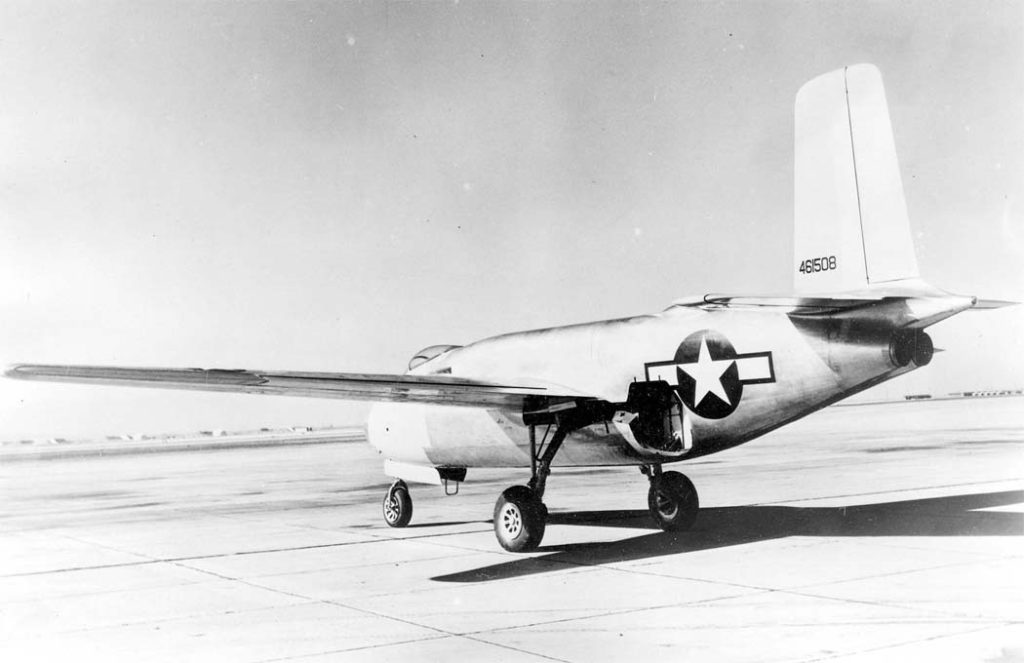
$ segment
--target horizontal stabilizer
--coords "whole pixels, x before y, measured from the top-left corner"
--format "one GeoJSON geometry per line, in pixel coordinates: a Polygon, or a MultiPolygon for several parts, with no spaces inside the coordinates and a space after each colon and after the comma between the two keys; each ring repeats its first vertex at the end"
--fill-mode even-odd
{"type": "MultiPolygon", "coordinates": [[[[914,282],[906,282],[903,286],[852,292],[839,297],[817,296],[753,296],[707,295],[700,301],[680,301],[673,305],[681,307],[697,307],[705,310],[735,309],[779,311],[795,316],[830,316],[840,319],[855,311],[857,317],[863,320],[875,319],[881,324],[892,327],[922,329],[962,311],[972,308],[977,300],[973,297],[949,294],[914,282]]],[[[1007,302],[993,302],[1003,305],[1007,302]]]]}
{"type": "Polygon", "coordinates": [[[480,381],[441,375],[413,375],[289,372],[191,368],[189,369],[47,365],[20,364],[11,366],[4,374],[10,378],[38,381],[61,382],[295,396],[352,400],[398,402],[414,402],[477,407],[521,407],[527,397],[578,399],[588,397],[565,388],[532,381],[515,380],[499,383],[480,381]]]}
{"type": "Polygon", "coordinates": [[[857,298],[799,297],[787,296],[746,296],[714,295],[708,294],[699,305],[705,308],[711,307],[724,308],[762,308],[782,310],[787,310],[804,313],[817,313],[824,314],[864,307],[881,301],[883,297],[857,298]]]}

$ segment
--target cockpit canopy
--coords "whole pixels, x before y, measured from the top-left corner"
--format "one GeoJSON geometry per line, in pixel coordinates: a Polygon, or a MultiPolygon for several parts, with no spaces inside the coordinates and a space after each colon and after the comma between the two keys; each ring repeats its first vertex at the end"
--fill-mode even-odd
{"type": "Polygon", "coordinates": [[[435,345],[427,347],[421,350],[414,355],[409,362],[408,369],[412,370],[421,365],[453,349],[456,349],[463,346],[441,344],[443,345],[435,345]]]}

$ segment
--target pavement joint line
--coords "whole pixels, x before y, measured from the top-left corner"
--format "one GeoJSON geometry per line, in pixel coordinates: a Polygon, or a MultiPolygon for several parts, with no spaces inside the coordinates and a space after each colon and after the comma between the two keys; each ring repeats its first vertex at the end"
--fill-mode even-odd
{"type": "Polygon", "coordinates": [[[349,653],[379,649],[396,646],[437,641],[449,638],[458,638],[470,640],[486,645],[510,650],[536,657],[543,660],[556,661],[560,663],[571,663],[566,659],[556,658],[546,655],[502,644],[470,637],[455,635],[451,636],[440,635],[432,637],[392,642],[343,649],[334,649],[313,653],[303,654],[281,658],[261,659],[255,663],[278,663],[284,661],[291,661],[337,653],[349,653]]]}
{"type": "MultiPolygon", "coordinates": [[[[337,572],[368,569],[379,567],[386,567],[394,565],[394,561],[381,562],[355,565],[307,569],[299,571],[286,571],[278,573],[268,573],[250,576],[252,579],[267,578],[275,578],[293,576],[299,576],[332,571],[337,572]]],[[[430,557],[418,558],[414,560],[407,560],[401,563],[435,562],[453,558],[450,556],[439,556],[437,557],[430,557]]],[[[406,592],[407,595],[413,592],[406,592]]]]}
{"type": "MultiPolygon", "coordinates": [[[[473,534],[482,533],[488,530],[473,530],[469,531],[418,535],[404,537],[392,537],[367,533],[372,538],[362,541],[352,541],[281,548],[252,550],[181,557],[160,558],[125,550],[64,534],[59,535],[84,544],[142,558],[137,561],[43,570],[9,574],[0,574],[0,578],[9,578],[138,566],[203,560],[262,554],[269,554],[293,552],[305,550],[349,546],[375,543],[398,542],[410,540],[434,539],[440,536],[453,536],[461,534],[473,534]]],[[[424,542],[442,548],[459,550],[476,554],[502,554],[496,551],[486,551],[471,547],[451,545],[431,540],[424,542]]],[[[574,564],[570,562],[552,561],[551,564],[563,564],[569,566],[596,566],[574,564]]],[[[520,555],[506,555],[518,559],[526,559],[520,555]]]]}
{"type": "MultiPolygon", "coordinates": [[[[563,659],[556,658],[534,652],[475,638],[470,634],[459,633],[415,621],[381,613],[377,611],[332,599],[319,599],[295,592],[291,592],[267,586],[240,578],[229,576],[199,568],[183,563],[175,563],[175,565],[226,580],[235,582],[274,593],[301,599],[308,602],[332,605],[374,616],[380,618],[434,631],[444,636],[473,640],[486,644],[536,656],[546,660],[558,661],[562,663],[569,663],[563,659]]],[[[363,648],[365,649],[380,648],[385,644],[363,648]]]]}
{"type": "MultiPolygon", "coordinates": [[[[129,551],[64,534],[60,536],[82,543],[134,556],[142,557],[141,561],[78,567],[12,574],[0,574],[0,578],[86,570],[166,562],[170,563],[182,561],[261,554],[268,554],[290,552],[312,549],[397,541],[428,539],[436,539],[437,537],[484,533],[490,530],[475,530],[437,533],[397,537],[367,532],[352,532],[346,529],[339,530],[318,530],[360,535],[370,537],[366,540],[269,549],[264,549],[172,558],[158,558],[135,552],[129,551]]],[[[435,543],[439,547],[462,550],[478,553],[487,552],[478,549],[441,543],[435,543]]]]}
{"type": "MultiPolygon", "coordinates": [[[[340,607],[370,615],[383,619],[395,621],[420,628],[434,631],[442,635],[455,638],[475,640],[474,638],[455,632],[395,616],[385,614],[372,610],[345,603],[341,601],[329,599],[319,599],[292,592],[288,592],[250,582],[243,579],[233,578],[219,574],[211,573],[213,575],[269,591],[307,600],[340,607]]],[[[535,653],[496,643],[491,643],[484,641],[479,642],[501,647],[515,651],[531,654],[535,653]]],[[[559,661],[563,663],[569,663],[561,659],[554,658],[539,654],[535,654],[547,660],[559,661]]],[[[386,645],[369,646],[368,649],[379,648],[386,645]]],[[[207,572],[200,569],[195,569],[203,572],[207,572]]],[[[195,568],[184,565],[187,568],[195,568]]]]}
{"type": "MultiPolygon", "coordinates": [[[[977,555],[979,561],[1005,561],[1015,559],[1024,559],[1024,545],[1021,546],[1021,552],[1017,553],[990,553],[982,551],[968,551],[952,548],[947,548],[939,549],[945,552],[969,555],[977,555]]],[[[907,550],[933,552],[937,549],[916,545],[911,545],[895,543],[890,543],[883,541],[874,541],[870,544],[880,547],[897,549],[898,550],[907,550]]],[[[1010,535],[1004,538],[1019,538],[1024,543],[1024,532],[1019,535],[1010,535]]]]}
{"type": "MultiPolygon", "coordinates": [[[[377,531],[365,530],[352,530],[348,528],[332,528],[316,527],[290,524],[283,524],[283,527],[303,531],[329,532],[335,534],[342,532],[369,537],[377,541],[394,540],[411,540],[465,534],[482,533],[490,529],[434,533],[428,533],[405,536],[389,536],[378,531],[385,532],[389,530],[378,529],[377,531]]],[[[233,514],[227,513],[202,513],[207,517],[211,516],[228,520],[247,522],[262,522],[263,518],[258,518],[259,512],[250,512],[233,514]]],[[[189,519],[195,515],[194,510],[178,509],[173,509],[189,519]]],[[[485,524],[491,525],[492,520],[472,520],[458,525],[485,524]]],[[[333,508],[335,505],[323,505],[314,508],[333,508]]],[[[306,509],[311,507],[298,507],[284,510],[293,510],[306,509]]],[[[429,527],[429,525],[421,525],[421,527],[429,527]]]]}
{"type": "MultiPolygon", "coordinates": [[[[206,618],[211,617],[255,613],[278,610],[305,605],[312,605],[322,603],[316,599],[304,602],[291,604],[256,607],[239,609],[233,608],[203,613],[193,613],[180,615],[141,619],[134,621],[124,621],[113,623],[71,628],[43,633],[37,633],[22,637],[34,639],[49,637],[55,634],[61,635],[87,633],[126,627],[137,627],[149,625],[170,624],[200,617],[206,618]]],[[[11,640],[9,638],[0,638],[0,643],[11,640]]]]}
{"type": "MultiPolygon", "coordinates": [[[[684,576],[679,576],[649,572],[621,569],[613,565],[608,565],[600,568],[636,573],[635,574],[720,585],[742,589],[754,590],[755,593],[777,593],[853,604],[892,608],[909,611],[914,611],[953,617],[959,617],[954,613],[932,610],[925,608],[918,608],[897,603],[875,602],[802,592],[795,588],[784,588],[764,587],[684,576]]],[[[732,596],[715,598],[696,602],[673,604],[677,605],[693,605],[705,602],[717,601],[721,598],[736,598],[749,595],[745,593],[732,596]]],[[[910,573],[957,565],[952,564],[922,569],[910,570],[905,573],[910,573]]],[[[885,577],[897,574],[884,574],[857,579],[861,581],[875,577],[885,577]]],[[[837,584],[847,580],[824,584],[837,584]]]]}
{"type": "MultiPolygon", "coordinates": [[[[437,584],[424,587],[420,589],[408,590],[403,592],[403,596],[422,595],[438,592],[451,591],[460,585],[448,583],[437,583],[437,584]]],[[[366,599],[377,598],[390,595],[390,591],[381,593],[375,593],[367,594],[361,597],[366,599]]],[[[578,572],[586,572],[586,569],[567,569],[567,575],[578,572]]],[[[516,578],[507,578],[499,580],[516,580],[516,578]]]]}
{"type": "MultiPolygon", "coordinates": [[[[564,623],[568,623],[587,620],[676,607],[688,607],[696,605],[734,599],[749,596],[749,594],[740,594],[732,596],[717,597],[686,603],[676,603],[606,612],[606,613],[587,615],[533,623],[472,632],[474,634],[496,633],[564,623]]],[[[929,624],[947,624],[986,623],[975,621],[966,621],[943,615],[944,619],[920,619],[898,622],[902,624],[912,623],[929,624]]],[[[977,631],[1013,624],[1017,622],[990,623],[977,631]]],[[[821,625],[809,622],[794,625],[813,628],[821,625]]],[[[864,624],[863,622],[850,622],[845,625],[855,626],[864,624]]],[[[787,593],[773,590],[767,590],[759,593],[787,593]]],[[[877,607],[894,607],[903,608],[903,606],[887,606],[879,603],[877,607]]],[[[728,625],[728,629],[735,629],[736,625],[728,625]]],[[[817,661],[826,659],[816,658],[807,661],[817,661]]],[[[916,641],[895,645],[912,644],[916,641]]],[[[969,633],[975,631],[966,631],[959,634],[969,633]]],[[[816,598],[829,598],[827,597],[812,597],[816,598]]],[[[854,654],[842,654],[845,656],[854,654]]]]}
{"type": "Polygon", "coordinates": [[[385,614],[366,608],[350,605],[333,598],[318,598],[297,592],[280,589],[242,578],[222,574],[181,563],[173,563],[177,566],[209,575],[225,580],[239,583],[263,590],[303,599],[310,603],[335,606],[385,619],[391,620],[434,631],[443,635],[458,637],[463,637],[460,633],[406,619],[385,614]]]}
{"type": "Polygon", "coordinates": [[[880,607],[942,616],[961,620],[975,621],[979,619],[983,619],[988,622],[1004,622],[1007,621],[999,618],[985,618],[969,617],[946,611],[937,610],[929,608],[884,601],[872,601],[825,595],[789,589],[779,589],[779,593],[834,602],[880,607]]]}
{"type": "MultiPolygon", "coordinates": [[[[474,530],[455,532],[450,532],[437,535],[419,535],[404,537],[397,537],[377,534],[368,532],[366,536],[371,536],[380,541],[397,541],[429,539],[423,543],[447,549],[459,550],[481,554],[492,554],[510,558],[523,560],[530,559],[545,559],[539,554],[531,556],[523,554],[508,553],[504,551],[491,548],[484,549],[463,545],[458,545],[447,542],[435,541],[438,536],[452,536],[487,533],[489,530],[474,530]]],[[[552,561],[552,563],[561,563],[572,564],[567,562],[552,561]]]]}
{"type": "Polygon", "coordinates": [[[49,596],[45,599],[41,599],[37,597],[28,597],[12,600],[0,599],[0,606],[16,606],[22,604],[37,602],[41,600],[52,600],[58,601],[67,599],[100,596],[129,592],[137,590],[152,590],[184,587],[203,584],[206,580],[178,581],[132,588],[128,589],[120,588],[95,591],[81,591],[49,596]]]}
{"type": "Polygon", "coordinates": [[[121,549],[113,546],[83,539],[72,535],[66,532],[62,532],[56,536],[89,546],[133,557],[140,558],[140,561],[145,561],[151,559],[151,557],[143,554],[121,549]]]}
{"type": "MultiPolygon", "coordinates": [[[[369,532],[365,535],[385,540],[393,540],[397,541],[411,539],[430,538],[426,543],[450,549],[464,550],[479,553],[493,553],[507,558],[524,560],[529,559],[548,561],[553,564],[562,564],[572,566],[592,567],[596,566],[614,568],[612,565],[580,563],[571,561],[555,560],[546,559],[558,553],[554,551],[547,553],[541,553],[528,556],[521,553],[510,553],[490,548],[486,550],[474,547],[454,544],[447,542],[436,542],[432,540],[440,536],[453,536],[485,533],[489,530],[471,530],[467,531],[451,532],[436,535],[429,535],[405,537],[395,537],[369,532]]],[[[661,530],[644,528],[642,531],[646,533],[653,533],[661,530]]]]}
{"type": "MultiPolygon", "coordinates": [[[[491,530],[490,526],[488,529],[437,533],[405,536],[390,536],[366,530],[365,535],[373,538],[378,541],[398,541],[428,539],[434,539],[438,537],[445,537],[462,535],[467,534],[478,534],[485,533],[491,530]]],[[[461,547],[443,543],[438,545],[455,548],[461,547]]]]}
{"type": "MultiPolygon", "coordinates": [[[[845,494],[802,498],[765,502],[757,502],[742,506],[765,506],[795,503],[800,502],[809,502],[833,499],[839,499],[851,497],[861,497],[877,495],[897,494],[951,488],[960,488],[974,486],[984,486],[989,484],[1010,483],[1020,483],[1020,477],[1015,477],[1008,479],[995,479],[991,480],[930,486],[923,486],[845,494]]],[[[859,506],[869,506],[867,505],[855,505],[859,506]]]]}
{"type": "MultiPolygon", "coordinates": [[[[831,620],[824,623],[820,622],[804,621],[773,621],[745,622],[741,625],[731,624],[717,624],[701,625],[687,624],[687,631],[729,631],[749,629],[777,628],[818,629],[824,626],[831,627],[850,627],[906,625],[957,625],[966,626],[974,624],[970,622],[947,620],[927,620],[871,621],[831,620]]],[[[591,627],[578,629],[538,629],[539,632],[550,633],[582,633],[586,632],[603,633],[609,630],[604,628],[591,627]]],[[[635,627],[634,631],[655,630],[662,630],[661,626],[635,627]]],[[[1001,627],[1001,624],[991,624],[975,630],[982,630],[1001,627]]],[[[582,617],[581,620],[604,617],[607,615],[595,615],[591,617],[582,617]]],[[[504,630],[513,630],[517,628],[529,628],[525,626],[504,630]]],[[[547,624],[537,624],[542,627],[547,624]]],[[[665,606],[669,608],[674,606],[665,606]]]]}
{"type": "MultiPolygon", "coordinates": [[[[702,599],[696,601],[680,603],[676,602],[652,606],[645,606],[619,609],[586,615],[567,617],[549,620],[543,620],[527,624],[501,627],[490,629],[484,629],[469,632],[470,635],[482,635],[492,633],[496,633],[549,625],[630,614],[676,607],[686,607],[723,600],[749,596],[749,592],[740,594],[702,599]]],[[[765,591],[756,593],[770,593],[770,589],[765,591]]]]}
{"type": "Polygon", "coordinates": [[[600,568],[608,568],[623,573],[648,576],[658,578],[725,586],[733,588],[751,590],[758,592],[768,592],[779,591],[777,588],[718,580],[675,575],[629,569],[618,567],[614,563],[600,568]]]}
{"type": "MultiPolygon", "coordinates": [[[[615,562],[607,563],[572,560],[551,560],[539,555],[527,558],[520,555],[505,553],[495,553],[515,559],[533,559],[550,564],[563,566],[568,570],[574,568],[581,572],[601,570],[609,570],[621,573],[647,576],[682,581],[698,582],[707,584],[720,585],[759,592],[787,591],[785,589],[716,580],[686,576],[680,576],[619,566],[625,562],[615,562]]],[[[525,576],[514,576],[505,578],[497,578],[486,582],[496,582],[521,580],[525,576]]],[[[441,547],[482,552],[478,550],[447,544],[437,543],[441,547]]],[[[426,588],[418,592],[433,591],[434,588],[426,588]]]]}
{"type": "Polygon", "coordinates": [[[466,639],[484,644],[534,656],[544,660],[555,661],[562,663],[570,663],[569,659],[557,658],[553,656],[532,651],[516,647],[502,643],[498,643],[471,636],[461,636],[466,639]]]}
{"type": "MultiPolygon", "coordinates": [[[[420,589],[408,590],[402,594],[406,596],[433,593],[453,589],[456,585],[438,582],[437,584],[429,585],[420,589]]],[[[563,571],[568,575],[578,573],[585,573],[595,570],[593,566],[580,565],[557,561],[551,561],[550,564],[554,565],[558,564],[567,566],[563,571]]],[[[489,555],[502,557],[506,556],[517,557],[516,555],[491,550],[486,551],[450,546],[439,545],[439,547],[461,550],[469,553],[489,555]]],[[[498,578],[490,582],[514,581],[523,577],[498,578]]],[[[386,593],[370,594],[365,595],[361,598],[374,598],[389,595],[386,593]]],[[[521,559],[530,559],[525,557],[519,557],[521,559]]]]}
{"type": "Polygon", "coordinates": [[[220,579],[238,583],[273,593],[300,599],[313,604],[320,604],[342,608],[360,613],[422,628],[446,635],[456,635],[458,634],[437,627],[418,623],[410,620],[383,614],[366,608],[359,608],[351,606],[332,598],[318,598],[293,591],[289,591],[268,586],[242,578],[233,577],[180,563],[175,563],[176,566],[206,574],[220,579]]]}
{"type": "Polygon", "coordinates": [[[733,582],[688,576],[682,576],[650,572],[638,572],[638,574],[648,575],[653,577],[668,578],[693,582],[700,582],[705,583],[758,591],[775,592],[786,591],[785,589],[776,587],[755,585],[733,582]]]}
{"type": "Polygon", "coordinates": [[[349,546],[379,542],[377,541],[352,541],[323,544],[319,544],[273,549],[266,549],[213,554],[166,558],[150,557],[140,553],[123,552],[142,557],[139,561],[84,566],[6,574],[0,574],[0,578],[6,578],[32,576],[125,567],[151,565],[163,563],[173,564],[182,562],[250,555],[292,552],[304,550],[349,546]]]}
{"type": "Polygon", "coordinates": [[[450,637],[442,634],[438,634],[430,637],[418,638],[404,640],[373,645],[368,645],[350,648],[331,649],[282,657],[276,657],[268,659],[259,659],[252,663],[276,663],[287,661],[299,660],[331,654],[349,653],[390,646],[396,646],[429,642],[440,640],[450,637]]]}
{"type": "Polygon", "coordinates": [[[1001,624],[992,624],[981,628],[964,630],[954,633],[942,633],[922,638],[917,638],[872,648],[864,649],[853,652],[840,653],[816,658],[804,659],[799,663],[815,663],[819,661],[833,660],[875,652],[880,652],[891,649],[949,638],[962,636],[994,629],[1003,625],[1001,624]]]}
{"type": "Polygon", "coordinates": [[[828,587],[853,582],[862,582],[866,580],[871,580],[901,576],[930,571],[953,568],[960,566],[967,566],[993,562],[995,559],[976,559],[926,566],[920,566],[916,568],[889,572],[830,581],[819,583],[812,583],[805,585],[799,585],[788,588],[792,590],[819,587],[828,587]]]}
{"type": "MultiPolygon", "coordinates": [[[[679,576],[621,567],[622,562],[613,562],[609,563],[568,560],[549,560],[539,556],[524,558],[518,555],[506,553],[502,556],[518,559],[534,559],[552,564],[557,564],[569,567],[575,567],[582,570],[589,569],[594,570],[605,569],[621,573],[695,582],[733,587],[758,591],[779,591],[775,588],[736,583],[685,576],[679,576]]],[[[518,580],[527,576],[515,576],[506,578],[499,578],[488,582],[499,582],[505,580],[518,580]]]]}
{"type": "MultiPolygon", "coordinates": [[[[696,578],[685,576],[672,576],[651,573],[653,575],[695,581],[707,582],[740,588],[759,589],[763,592],[783,594],[830,601],[835,602],[891,608],[908,611],[914,611],[953,617],[960,617],[951,613],[910,606],[898,603],[877,602],[818,594],[798,590],[802,589],[851,581],[863,581],[867,579],[887,577],[894,575],[900,575],[900,573],[882,574],[863,578],[823,583],[801,587],[783,588],[766,587],[762,588],[740,584],[696,578]]],[[[954,565],[944,565],[930,568],[909,570],[904,573],[911,573],[954,565]]],[[[723,597],[726,598],[735,598],[746,594],[742,594],[735,597],[723,597]]],[[[709,601],[716,601],[720,599],[716,598],[709,601]]]]}

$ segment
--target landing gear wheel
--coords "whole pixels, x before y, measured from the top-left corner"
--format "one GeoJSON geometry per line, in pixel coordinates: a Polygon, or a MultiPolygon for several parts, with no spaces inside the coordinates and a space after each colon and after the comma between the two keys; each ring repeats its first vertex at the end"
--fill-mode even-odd
{"type": "Polygon", "coordinates": [[[525,486],[514,486],[504,491],[497,501],[494,510],[494,530],[499,543],[504,549],[513,552],[523,552],[535,549],[540,543],[545,532],[547,509],[531,489],[525,486]]]}
{"type": "Polygon", "coordinates": [[[385,495],[382,503],[384,519],[389,526],[397,528],[405,527],[410,522],[413,512],[413,506],[407,485],[400,480],[394,483],[385,495]]]}
{"type": "Polygon", "coordinates": [[[698,494],[692,482],[683,474],[670,470],[652,478],[648,498],[649,509],[654,519],[661,529],[672,532],[685,531],[692,527],[696,519],[699,507],[698,494]]]}

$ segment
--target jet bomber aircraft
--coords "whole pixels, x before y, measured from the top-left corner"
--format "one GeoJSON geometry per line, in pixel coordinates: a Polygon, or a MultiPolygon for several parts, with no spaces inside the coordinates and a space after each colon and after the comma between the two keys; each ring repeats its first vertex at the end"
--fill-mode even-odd
{"type": "Polygon", "coordinates": [[[384,472],[396,479],[383,498],[383,518],[392,528],[408,525],[414,509],[406,481],[447,485],[463,481],[469,468],[529,469],[529,482],[506,489],[494,505],[494,531],[501,546],[510,552],[536,549],[544,536],[547,512],[543,497],[552,466],[636,465],[649,479],[648,509],[664,530],[681,531],[693,526],[699,507],[698,493],[686,475],[662,467],[734,447],[875,385],[931,363],[935,348],[925,328],[967,309],[1003,305],[947,293],[920,281],[881,76],[872,65],[856,65],[830,72],[806,83],[797,93],[795,113],[795,216],[794,293],[786,297],[715,295],[677,301],[660,313],[600,322],[506,334],[462,346],[434,345],[414,355],[406,373],[393,375],[210,369],[140,368],[20,364],[7,369],[8,378],[300,396],[375,401],[367,425],[368,440],[384,455],[384,472]]]}

